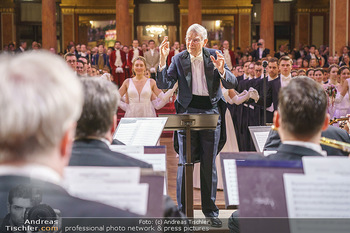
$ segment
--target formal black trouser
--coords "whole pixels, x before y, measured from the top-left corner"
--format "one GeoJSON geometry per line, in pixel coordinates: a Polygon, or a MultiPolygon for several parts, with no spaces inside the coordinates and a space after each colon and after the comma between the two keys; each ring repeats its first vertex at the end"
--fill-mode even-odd
{"type": "MultiPolygon", "coordinates": [[[[220,116],[215,130],[209,130],[191,131],[191,150],[192,162],[200,160],[200,177],[202,213],[207,217],[213,217],[218,216],[219,210],[215,204],[217,187],[217,174],[215,161],[217,153],[220,136],[221,117],[220,116]]],[[[185,197],[185,193],[184,189],[185,185],[184,166],[179,166],[177,173],[177,201],[179,210],[184,211],[185,197]]],[[[179,164],[183,164],[186,163],[186,132],[183,130],[178,131],[179,155],[179,164]]],[[[218,114],[219,112],[217,107],[213,109],[198,109],[189,107],[185,109],[180,105],[177,113],[193,114],[191,113],[218,114]]]]}

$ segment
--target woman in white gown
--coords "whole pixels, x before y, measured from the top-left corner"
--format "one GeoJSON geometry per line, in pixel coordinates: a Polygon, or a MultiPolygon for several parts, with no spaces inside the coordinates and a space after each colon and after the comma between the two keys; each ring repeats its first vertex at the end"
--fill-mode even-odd
{"type": "Polygon", "coordinates": [[[338,73],[340,76],[340,82],[337,87],[338,92],[337,96],[335,100],[335,108],[334,117],[338,118],[340,117],[344,117],[348,114],[350,113],[350,108],[349,89],[349,85],[350,79],[349,81],[350,73],[350,68],[346,66],[342,66],[341,68],[340,66],[338,73]]]}
{"type": "Polygon", "coordinates": [[[121,108],[126,111],[124,118],[125,117],[156,117],[155,109],[159,109],[169,102],[169,99],[173,94],[177,87],[176,83],[173,88],[169,90],[165,93],[161,90],[157,88],[155,80],[145,77],[146,66],[146,62],[144,58],[140,56],[134,59],[132,69],[135,76],[124,81],[119,91],[120,95],[123,96],[125,95],[125,103],[122,103],[121,108]]]}
{"type": "MultiPolygon", "coordinates": [[[[332,86],[336,88],[336,89],[339,94],[339,90],[337,89],[338,83],[338,74],[339,66],[335,64],[334,64],[330,66],[328,70],[329,72],[329,82],[326,84],[324,84],[324,89],[326,90],[332,86]]],[[[328,102],[327,111],[330,115],[330,118],[333,119],[335,110],[335,98],[333,97],[328,96],[328,102]]]]}

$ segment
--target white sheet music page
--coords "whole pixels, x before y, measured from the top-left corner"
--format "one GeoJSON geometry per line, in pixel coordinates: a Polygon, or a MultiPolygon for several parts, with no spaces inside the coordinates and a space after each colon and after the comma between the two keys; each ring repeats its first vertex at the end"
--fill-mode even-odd
{"type": "Polygon", "coordinates": [[[147,214],[148,196],[148,192],[149,186],[147,183],[137,184],[125,184],[121,183],[111,184],[100,183],[91,185],[82,184],[77,184],[71,187],[69,191],[71,194],[80,198],[95,201],[109,205],[138,214],[143,215],[147,214]]]}
{"type": "Polygon", "coordinates": [[[348,157],[340,156],[335,156],[325,157],[327,158],[322,157],[304,156],[303,158],[302,156],[303,167],[305,175],[320,175],[324,174],[331,175],[350,176],[350,160],[348,157]]]}
{"type": "Polygon", "coordinates": [[[122,142],[126,145],[133,145],[152,146],[156,145],[167,121],[167,117],[156,117],[152,118],[122,118],[120,121],[113,138],[118,140],[122,142]]]}
{"type": "Polygon", "coordinates": [[[265,144],[267,140],[269,133],[269,131],[265,132],[254,132],[255,137],[257,141],[257,142],[260,152],[262,152],[265,144]]]}
{"type": "Polygon", "coordinates": [[[232,159],[225,159],[223,160],[224,166],[225,178],[226,182],[226,186],[228,198],[228,205],[239,205],[238,186],[237,175],[236,160],[232,159]]]}
{"type": "Polygon", "coordinates": [[[125,183],[138,184],[140,180],[141,169],[138,167],[97,167],[81,166],[69,166],[65,168],[64,181],[65,184],[70,185],[76,183],[92,183],[96,182],[97,183],[125,183]]]}
{"type": "Polygon", "coordinates": [[[116,152],[124,153],[126,155],[145,162],[152,164],[154,172],[155,171],[166,171],[166,154],[145,154],[144,151],[144,147],[142,146],[134,146],[116,145],[112,145],[111,144],[110,149],[116,152]]]}
{"type": "MultiPolygon", "coordinates": [[[[142,146],[136,146],[116,145],[112,145],[111,144],[110,149],[117,152],[123,153],[126,155],[145,162],[151,164],[152,164],[154,172],[155,171],[162,171],[166,172],[166,154],[145,154],[144,151],[144,147],[142,146]]],[[[164,195],[167,195],[166,176],[164,178],[164,195]]]]}
{"type": "Polygon", "coordinates": [[[343,177],[330,175],[326,177],[313,176],[309,176],[301,174],[283,174],[288,212],[289,218],[350,218],[350,177],[343,177]]]}

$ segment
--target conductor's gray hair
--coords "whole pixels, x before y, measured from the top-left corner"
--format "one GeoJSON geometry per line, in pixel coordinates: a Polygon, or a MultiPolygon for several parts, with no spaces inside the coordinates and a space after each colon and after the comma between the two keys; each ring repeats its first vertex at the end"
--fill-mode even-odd
{"type": "Polygon", "coordinates": [[[6,56],[0,56],[0,162],[10,160],[21,161],[25,160],[28,161],[35,156],[45,154],[59,145],[65,133],[77,120],[81,113],[83,98],[82,87],[80,82],[69,66],[59,56],[46,52],[31,52],[10,57],[6,56]]]}
{"type": "Polygon", "coordinates": [[[186,33],[186,37],[187,36],[192,33],[196,34],[200,36],[202,40],[207,39],[207,32],[206,28],[198,24],[192,24],[188,29],[186,33]]]}

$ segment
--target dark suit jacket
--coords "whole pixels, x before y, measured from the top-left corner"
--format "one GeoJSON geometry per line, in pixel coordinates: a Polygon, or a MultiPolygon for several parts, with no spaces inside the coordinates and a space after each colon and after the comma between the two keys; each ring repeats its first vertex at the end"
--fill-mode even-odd
{"type": "MultiPolygon", "coordinates": [[[[93,54],[92,65],[94,65],[98,66],[99,55],[98,53],[94,55],[93,54]]],[[[109,59],[108,55],[104,54],[103,53],[104,65],[104,66],[108,66],[110,69],[109,59]]]]}
{"type": "MultiPolygon", "coordinates": [[[[259,49],[261,48],[256,49],[258,50],[254,50],[251,54],[253,58],[255,61],[259,60],[259,49]]],[[[269,53],[270,55],[270,50],[266,48],[265,48],[262,54],[262,58],[266,57],[269,53]]]]}
{"type": "Polygon", "coordinates": [[[91,139],[83,139],[79,140],[76,140],[73,145],[72,154],[69,164],[69,166],[104,166],[131,167],[152,168],[152,165],[144,162],[125,155],[117,152],[111,151],[107,145],[103,142],[99,140],[91,139]]]}
{"type": "MultiPolygon", "coordinates": [[[[163,89],[170,89],[178,80],[178,95],[175,104],[176,111],[178,112],[178,103],[186,110],[192,99],[192,75],[190,55],[188,51],[186,50],[172,57],[172,63],[160,72],[158,69],[156,80],[158,88],[163,89]]],[[[202,55],[203,53],[204,68],[210,99],[213,106],[218,105],[221,118],[221,132],[218,153],[222,148],[226,141],[225,116],[226,106],[226,102],[221,90],[220,81],[226,89],[231,89],[237,87],[237,78],[231,73],[226,64],[225,65],[225,79],[221,79],[221,77],[210,58],[211,55],[216,58],[216,50],[203,48],[202,55]]]]}
{"type": "MultiPolygon", "coordinates": [[[[267,82],[267,89],[266,102],[266,106],[269,107],[273,102],[274,111],[277,110],[278,104],[278,97],[279,91],[281,87],[280,75],[277,75],[279,76],[275,79],[271,81],[267,82]]],[[[259,99],[257,103],[262,106],[263,106],[263,93],[260,94],[262,94],[259,99]]],[[[263,81],[261,81],[260,84],[263,85],[263,81]]],[[[260,90],[262,90],[262,86],[261,85],[260,90]]]]}
{"type": "Polygon", "coordinates": [[[275,56],[278,60],[279,59],[283,56],[287,55],[288,54],[284,52],[282,55],[280,52],[276,52],[274,55],[274,58],[275,56]]]}
{"type": "Polygon", "coordinates": [[[285,144],[281,144],[277,149],[277,153],[268,156],[268,159],[277,160],[301,160],[303,156],[322,156],[321,154],[311,149],[305,147],[294,145],[285,144]]]}
{"type": "MultiPolygon", "coordinates": [[[[322,131],[321,136],[343,142],[350,143],[350,139],[349,135],[346,131],[334,126],[329,126],[326,131],[322,131]]],[[[279,136],[278,131],[271,130],[270,132],[267,140],[264,147],[264,151],[267,150],[276,150],[279,146],[281,143],[280,137],[279,136]]],[[[348,153],[335,148],[323,145],[321,145],[322,149],[326,151],[329,156],[335,155],[336,156],[348,156],[348,153]]]]}
{"type": "Polygon", "coordinates": [[[30,178],[29,177],[8,175],[10,176],[0,176],[0,218],[4,218],[7,213],[7,207],[9,191],[15,187],[19,185],[28,185],[31,187],[36,187],[42,194],[42,203],[48,205],[54,209],[58,209],[61,213],[61,217],[132,217],[137,215],[125,211],[102,204],[95,202],[80,199],[72,196],[62,187],[52,183],[30,178]]]}

